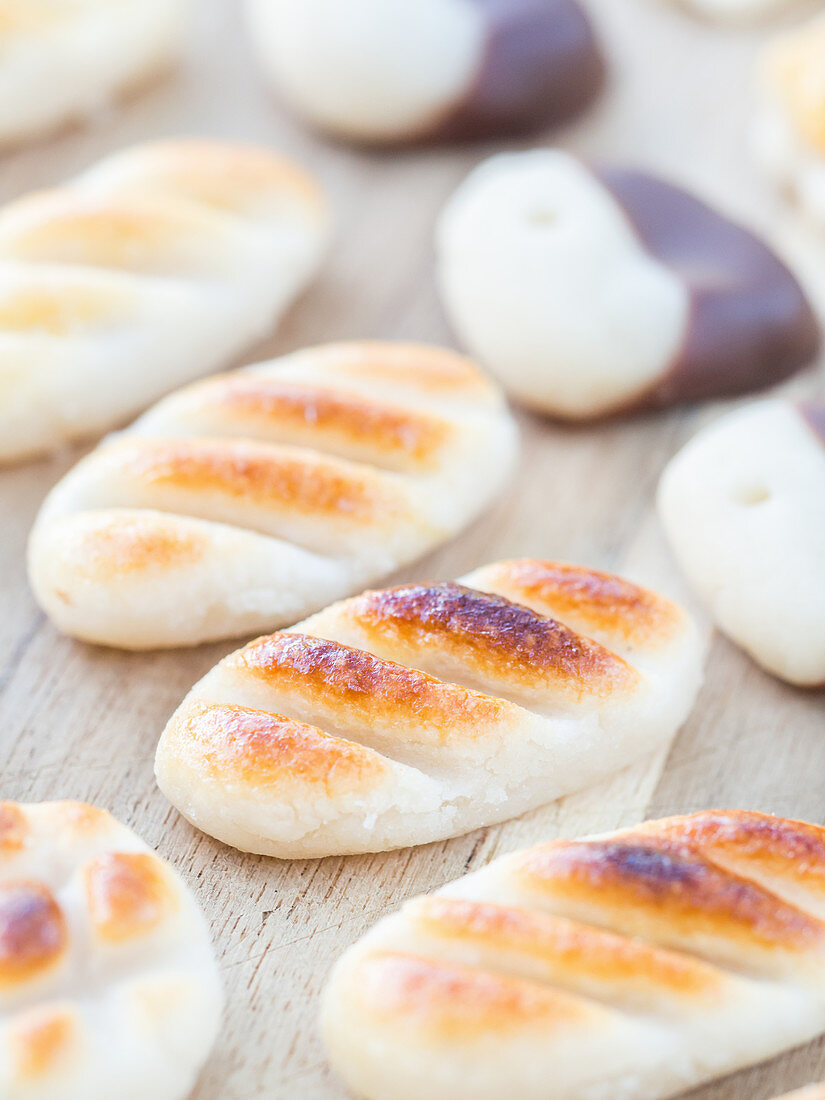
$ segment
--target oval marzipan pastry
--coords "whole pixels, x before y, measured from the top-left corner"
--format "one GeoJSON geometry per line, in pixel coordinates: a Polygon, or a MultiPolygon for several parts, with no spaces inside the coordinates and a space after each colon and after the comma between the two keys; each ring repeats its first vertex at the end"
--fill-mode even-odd
{"type": "Polygon", "coordinates": [[[605,66],[590,20],[577,0],[388,0],[245,0],[252,40],[265,72],[302,115],[324,130],[358,142],[382,143],[485,139],[532,131],[573,118],[592,102],[604,84],[605,66]]]}
{"type": "Polygon", "coordinates": [[[411,345],[352,343],[312,349],[196,384],[164,399],[127,430],[105,440],[58,484],[44,503],[30,540],[30,577],[37,599],[61,630],[89,641],[136,649],[186,645],[258,632],[288,624],[390,573],[442,543],[475,518],[503,486],[514,465],[518,434],[499,391],[469,360],[445,350],[411,345]]]}
{"type": "Polygon", "coordinates": [[[440,218],[437,239],[439,281],[448,316],[467,349],[499,378],[507,391],[528,406],[562,419],[583,420],[758,390],[785,379],[814,360],[820,343],[819,325],[801,285],[777,255],[755,235],[680,188],[645,172],[615,167],[592,167],[559,150],[542,149],[495,156],[476,168],[448,202],[440,218]]]}
{"type": "Polygon", "coordinates": [[[0,464],[39,454],[114,427],[178,385],[231,363],[247,346],[264,337],[318,268],[330,232],[326,201],[312,178],[294,164],[264,148],[201,140],[174,140],[139,146],[114,154],[58,189],[31,194],[0,209],[0,464]]]}
{"type": "Polygon", "coordinates": [[[185,1100],[218,1032],[222,995],[206,923],[191,894],[173,870],[127,828],[101,809],[75,802],[27,804],[0,802],[0,1094],[4,1100],[135,1100],[185,1100]]]}
{"type": "Polygon", "coordinates": [[[658,490],[658,508],[671,548],[685,575],[708,606],[720,629],[745,649],[764,668],[787,681],[812,688],[825,685],[825,401],[797,403],[778,398],[757,402],[732,412],[701,431],[667,464],[658,490]]]}
{"type": "Polygon", "coordinates": [[[825,1030],[825,831],[822,827],[733,809],[653,821],[619,832],[577,840],[558,840],[506,856],[428,896],[407,903],[400,912],[383,920],[341,958],[332,975],[323,999],[322,1028],[332,1064],[362,1100],[586,1100],[663,1100],[813,1039],[825,1030]]]}
{"type": "Polygon", "coordinates": [[[0,0],[0,146],[10,145],[101,110],[118,94],[142,83],[171,63],[178,55],[185,40],[187,19],[194,7],[192,0],[0,0]]]}
{"type": "Polygon", "coordinates": [[[700,682],[704,644],[686,612],[666,599],[617,577],[570,565],[527,560],[485,566],[458,583],[414,584],[364,594],[338,604],[284,632],[258,639],[223,660],[193,688],[165,729],[157,750],[156,773],[161,789],[186,818],[210,835],[244,850],[292,859],[382,850],[439,840],[506,819],[597,782],[667,742],[688,714],[700,682]]]}

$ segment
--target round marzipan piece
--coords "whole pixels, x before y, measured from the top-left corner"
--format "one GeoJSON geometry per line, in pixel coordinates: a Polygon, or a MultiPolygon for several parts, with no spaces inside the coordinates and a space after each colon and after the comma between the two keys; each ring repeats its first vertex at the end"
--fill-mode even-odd
{"type": "Polygon", "coordinates": [[[778,398],[753,403],[724,416],[703,429],[667,464],[658,490],[658,509],[671,547],[688,580],[707,605],[719,628],[748,652],[764,669],[793,684],[810,687],[825,686],[825,402],[796,402],[778,398]]]}
{"type": "Polygon", "coordinates": [[[462,344],[498,377],[510,395],[538,411],[569,420],[585,420],[754,391],[782,381],[814,360],[820,345],[819,324],[804,291],[791,271],[763,241],[685,190],[647,173],[623,168],[590,166],[559,149],[496,155],[475,169],[447,203],[437,229],[438,277],[446,312],[462,344]]]}
{"type": "Polygon", "coordinates": [[[188,888],[173,870],[125,826],[100,809],[76,802],[25,804],[4,801],[0,805],[0,1096],[7,1100],[183,1100],[188,1096],[217,1036],[223,997],[206,923],[188,888]]]}
{"type": "Polygon", "coordinates": [[[574,118],[594,100],[604,84],[605,66],[591,22],[577,0],[394,0],[245,0],[250,36],[264,72],[299,113],[318,127],[340,137],[362,143],[438,142],[497,138],[536,130],[574,118]]]}

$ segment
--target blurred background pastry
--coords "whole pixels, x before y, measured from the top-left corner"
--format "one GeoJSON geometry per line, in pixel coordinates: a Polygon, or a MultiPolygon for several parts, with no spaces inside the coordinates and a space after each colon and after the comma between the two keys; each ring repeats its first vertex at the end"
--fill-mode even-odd
{"type": "Polygon", "coordinates": [[[108,106],[115,96],[144,83],[174,62],[184,46],[194,5],[192,0],[0,0],[0,148],[42,135],[68,122],[91,116],[108,106]]]}
{"type": "Polygon", "coordinates": [[[330,216],[324,196],[312,177],[290,161],[262,148],[215,141],[176,140],[139,146],[112,155],[62,187],[25,196],[0,210],[0,464],[34,456],[116,426],[177,385],[231,363],[248,345],[270,333],[283,312],[314,275],[329,244],[330,216]]]}
{"type": "Polygon", "coordinates": [[[604,62],[589,17],[576,0],[376,0],[244,0],[252,42],[263,70],[292,106],[312,124],[344,139],[367,143],[391,143],[498,138],[537,130],[572,118],[593,102],[604,81],[604,62]]]}

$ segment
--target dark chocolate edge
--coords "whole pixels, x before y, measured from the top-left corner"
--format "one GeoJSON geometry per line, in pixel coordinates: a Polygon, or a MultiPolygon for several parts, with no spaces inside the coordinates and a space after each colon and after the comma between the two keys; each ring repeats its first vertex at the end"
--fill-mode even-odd
{"type": "Polygon", "coordinates": [[[460,98],[445,109],[439,120],[422,130],[417,139],[420,143],[468,142],[528,134],[569,121],[587,109],[601,93],[607,81],[607,65],[591,19],[577,0],[485,0],[473,0],[483,9],[488,25],[486,46],[475,80],[460,98]],[[489,93],[488,86],[509,88],[512,97],[512,72],[524,71],[525,59],[507,55],[534,54],[526,63],[533,69],[524,84],[519,103],[503,109],[495,106],[498,95],[489,93]],[[549,59],[560,36],[563,40],[560,58],[549,59]],[[520,2],[525,11],[513,18],[512,7],[520,2]]]}
{"type": "MultiPolygon", "coordinates": [[[[690,299],[690,314],[683,343],[664,373],[646,392],[629,400],[616,412],[641,410],[758,391],[784,380],[814,361],[821,347],[821,328],[803,288],[791,270],[761,237],[679,186],[651,174],[629,170],[587,166],[624,212],[643,248],[657,261],[667,266],[686,286],[690,299]],[[707,222],[734,246],[723,254],[731,266],[730,252],[748,252],[747,259],[740,259],[739,275],[744,280],[751,271],[754,257],[760,257],[768,287],[742,281],[743,292],[740,296],[743,314],[753,310],[753,296],[761,294],[764,299],[786,298],[784,316],[767,325],[765,309],[756,310],[762,326],[742,324],[733,330],[750,354],[737,364],[720,352],[714,356],[702,349],[701,321],[709,316],[711,325],[720,324],[713,311],[729,309],[732,301],[724,295],[725,286],[738,285],[730,276],[717,287],[708,287],[684,269],[690,265],[668,256],[668,247],[660,247],[655,228],[638,216],[638,202],[628,200],[628,190],[634,188],[687,208],[690,221],[707,222]],[[718,377],[727,368],[728,382],[718,377]]],[[[697,265],[704,273],[709,267],[707,250],[697,265]]],[[[680,226],[674,226],[677,238],[680,226]]]]}
{"type": "MultiPolygon", "coordinates": [[[[355,137],[315,123],[312,128],[339,147],[359,149],[366,154],[395,149],[415,149],[448,144],[461,145],[496,139],[524,136],[568,122],[584,112],[601,94],[607,82],[608,65],[591,20],[578,0],[550,0],[554,8],[562,8],[562,17],[575,18],[585,45],[579,52],[569,51],[565,59],[567,68],[575,67],[579,54],[584,54],[585,63],[574,94],[559,102],[560,95],[546,92],[535,96],[530,110],[521,112],[517,116],[496,121],[472,106],[496,57],[498,44],[507,35],[503,28],[488,30],[485,49],[474,79],[468,88],[451,103],[447,103],[433,118],[408,131],[382,137],[355,137]]],[[[299,107],[282,98],[282,102],[296,121],[307,122],[299,107]]],[[[514,0],[470,0],[482,6],[491,5],[505,10],[514,0]]],[[[550,12],[553,28],[560,15],[550,12]]],[[[557,79],[556,83],[566,91],[564,79],[557,79]]],[[[537,5],[546,5],[549,0],[532,0],[537,5]]]]}

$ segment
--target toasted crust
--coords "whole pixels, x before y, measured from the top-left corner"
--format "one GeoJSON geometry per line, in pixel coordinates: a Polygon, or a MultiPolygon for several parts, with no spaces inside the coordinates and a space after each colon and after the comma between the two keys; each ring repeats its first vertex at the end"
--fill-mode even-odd
{"type": "Polygon", "coordinates": [[[425,413],[386,404],[359,395],[332,391],[320,385],[315,386],[239,373],[216,379],[198,389],[194,402],[187,402],[185,417],[188,430],[216,428],[226,435],[246,435],[259,439],[269,438],[292,443],[322,444],[330,452],[409,472],[434,470],[443,448],[451,436],[448,424],[442,419],[425,413]]]}
{"type": "Polygon", "coordinates": [[[597,644],[592,643],[554,619],[546,618],[506,599],[477,592],[457,584],[445,583],[437,585],[412,585],[366,594],[351,601],[347,614],[372,645],[381,649],[391,647],[406,655],[433,648],[464,666],[470,675],[491,683],[499,680],[535,691],[546,691],[552,685],[578,699],[585,695],[611,696],[638,685],[638,677],[626,663],[597,644]]]}
{"type": "Polygon", "coordinates": [[[614,990],[615,994],[634,1002],[647,1003],[651,994],[659,1002],[663,991],[672,991],[681,997],[712,998],[718,993],[721,984],[718,971],[699,960],[660,949],[639,938],[628,938],[568,919],[536,910],[517,908],[434,895],[420,900],[410,914],[419,932],[448,944],[453,943],[481,951],[503,953],[522,959],[525,972],[552,974],[552,979],[561,985],[579,985],[585,980],[614,990]]]}
{"type": "Polygon", "coordinates": [[[135,1095],[144,1090],[163,1100],[183,1100],[209,1050],[218,1027],[221,997],[216,969],[204,920],[181,880],[130,831],[105,812],[81,803],[60,802],[37,804],[0,803],[0,1095],[16,1100],[35,1095],[64,1100],[82,1095],[113,1096],[127,1079],[135,1095]]]}
{"type": "MultiPolygon", "coordinates": [[[[372,591],[331,606],[287,632],[261,637],[223,660],[193,689],[167,725],[156,752],[156,775],[166,795],[193,823],[218,838],[243,849],[289,858],[378,850],[439,839],[494,822],[580,788],[625,765],[672,734],[689,709],[699,680],[704,645],[687,616],[674,608],[672,620],[680,626],[656,642],[636,665],[558,621],[500,596],[445,582],[372,591]]],[[[535,563],[535,572],[553,573],[552,563],[535,563]]],[[[571,618],[581,617],[570,594],[571,618]]]]}
{"type": "Polygon", "coordinates": [[[240,502],[251,509],[266,511],[288,511],[324,517],[330,522],[345,520],[356,525],[384,525],[398,517],[403,497],[399,491],[393,500],[392,484],[372,476],[370,471],[345,465],[304,451],[254,443],[219,440],[152,441],[120,439],[114,447],[104,447],[95,459],[98,479],[127,480],[135,485],[135,496],[167,492],[203,499],[213,496],[240,502]]]}
{"type": "Polygon", "coordinates": [[[19,1087],[31,1086],[58,1074],[82,1041],[76,1016],[70,1009],[61,1009],[55,1005],[23,1013],[9,1028],[14,1064],[13,1083],[19,1087]]]}
{"type": "Polygon", "coordinates": [[[375,657],[372,653],[309,635],[284,632],[259,639],[227,658],[226,666],[244,676],[254,676],[274,691],[322,695],[347,724],[369,726],[378,724],[390,709],[399,728],[402,724],[406,736],[423,744],[443,744],[462,736],[472,741],[483,737],[486,727],[510,718],[514,708],[504,700],[448,683],[407,666],[375,657]]]}
{"type": "Polygon", "coordinates": [[[194,707],[168,729],[168,748],[190,769],[217,783],[229,783],[258,792],[269,788],[287,794],[289,789],[317,785],[343,795],[368,790],[386,780],[389,768],[379,755],[359,745],[333,737],[314,727],[250,708],[214,704],[194,707]]]}
{"type": "Polygon", "coordinates": [[[389,1021],[416,1034],[421,1038],[439,1043],[465,1043],[489,1034],[506,1035],[527,1028],[546,1035],[564,1031],[576,1025],[595,1026],[602,1015],[597,1006],[583,1003],[561,992],[491,972],[409,955],[388,953],[369,957],[359,969],[358,978],[362,988],[364,1010],[385,1026],[389,1021]]]}
{"type": "Polygon", "coordinates": [[[333,1063],[354,1091],[368,1100],[490,1100],[508,1093],[525,1100],[579,1100],[594,1096],[639,1100],[667,1098],[804,1041],[825,1030],[825,1005],[821,977],[825,960],[825,923],[798,900],[807,889],[807,862],[825,841],[823,828],[752,813],[715,811],[646,824],[608,836],[555,842],[502,859],[385,919],[340,959],[325,993],[322,1024],[333,1063]],[[774,892],[744,871],[754,860],[774,876],[774,892]]]}
{"type": "Polygon", "coordinates": [[[541,613],[575,623],[576,628],[598,639],[606,638],[634,646],[654,649],[667,644],[683,629],[684,613],[675,604],[656,593],[616,576],[570,564],[529,560],[511,560],[481,569],[470,575],[473,582],[480,589],[497,593],[541,613]]]}
{"type": "Polygon", "coordinates": [[[155,857],[144,853],[108,853],[88,863],[84,869],[86,894],[91,923],[96,935],[103,941],[119,944],[145,935],[155,930],[179,908],[176,891],[163,872],[162,866],[155,857]]]}
{"type": "Polygon", "coordinates": [[[732,942],[754,954],[762,951],[772,956],[778,951],[805,954],[825,946],[825,925],[744,878],[722,870],[699,854],[699,845],[691,850],[670,845],[658,832],[652,845],[643,839],[576,843],[563,842],[528,852],[517,869],[522,889],[541,898],[547,896],[564,911],[594,917],[608,909],[612,924],[628,935],[638,935],[678,947],[693,939],[724,940],[726,948],[732,942]]]}
{"type": "MultiPolygon", "coordinates": [[[[803,822],[743,811],[733,814],[708,811],[691,817],[667,819],[655,823],[656,836],[669,839],[678,848],[698,849],[708,852],[714,860],[733,869],[740,869],[761,882],[776,880],[798,879],[803,871],[806,894],[825,898],[825,833],[821,827],[803,822]]],[[[646,826],[629,831],[627,835],[632,838],[645,836],[646,826]]]]}
{"type": "Polygon", "coordinates": [[[23,813],[15,803],[5,801],[0,803],[0,859],[10,853],[18,853],[23,847],[27,834],[26,822],[23,813]]]}
{"type": "MultiPolygon", "coordinates": [[[[204,559],[209,546],[208,538],[196,530],[184,528],[157,515],[120,510],[116,512],[86,513],[74,524],[70,521],[63,525],[63,550],[66,567],[73,578],[95,582],[127,576],[135,572],[143,573],[194,564],[204,559]]],[[[70,604],[73,598],[67,594],[61,597],[59,589],[55,594],[70,604]]]]}
{"type": "Polygon", "coordinates": [[[508,475],[515,457],[516,433],[498,390],[467,360],[441,349],[357,343],[310,350],[191,386],[160,403],[128,430],[103,442],[56,487],[42,510],[30,542],[30,574],[36,594],[61,629],[89,640],[135,648],[179,645],[256,632],[289,623],[422,555],[464,526],[488,504],[508,475]],[[450,397],[443,403],[438,379],[450,397]]]}
{"type": "Polygon", "coordinates": [[[68,935],[65,919],[51,891],[42,883],[27,881],[11,881],[0,884],[0,988],[8,989],[25,985],[54,967],[66,953],[68,935]]]}

